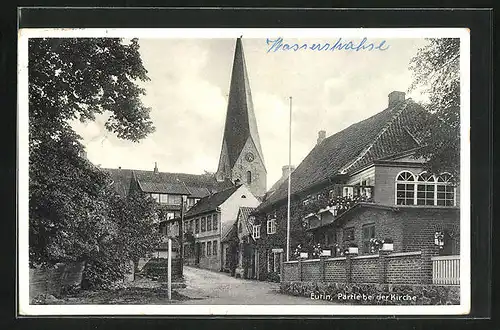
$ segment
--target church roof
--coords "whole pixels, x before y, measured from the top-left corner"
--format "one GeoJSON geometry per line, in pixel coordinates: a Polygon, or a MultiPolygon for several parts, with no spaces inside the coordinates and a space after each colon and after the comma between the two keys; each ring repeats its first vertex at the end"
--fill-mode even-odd
{"type": "MultiPolygon", "coordinates": [[[[411,150],[420,146],[415,135],[422,131],[422,126],[427,114],[421,107],[410,99],[388,108],[360,122],[356,123],[329,137],[314,147],[297,168],[291,174],[291,194],[297,194],[340,174],[348,174],[360,169],[378,159],[407,150],[411,150]]],[[[260,211],[287,198],[288,188],[288,178],[281,183],[278,189],[259,205],[257,211],[260,211]]]]}
{"type": "Polygon", "coordinates": [[[236,44],[231,79],[223,141],[226,145],[230,168],[234,166],[248,138],[251,138],[262,161],[264,160],[260,142],[250,89],[250,85],[244,56],[241,38],[237,38],[236,44]]]}

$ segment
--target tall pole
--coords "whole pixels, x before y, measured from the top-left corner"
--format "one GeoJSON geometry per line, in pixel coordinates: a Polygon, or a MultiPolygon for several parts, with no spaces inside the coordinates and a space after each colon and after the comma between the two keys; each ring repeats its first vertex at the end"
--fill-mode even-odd
{"type": "Polygon", "coordinates": [[[167,282],[168,288],[168,300],[171,300],[172,282],[172,239],[170,238],[168,238],[168,252],[167,271],[168,277],[167,275],[168,284],[167,282]]]}
{"type": "Polygon", "coordinates": [[[291,138],[292,116],[292,98],[290,95],[289,99],[290,103],[289,118],[289,151],[288,184],[288,192],[287,215],[287,239],[286,256],[286,260],[289,261],[290,251],[290,218],[291,190],[291,138]]]}
{"type": "Polygon", "coordinates": [[[180,245],[179,249],[180,257],[180,265],[181,275],[183,275],[183,271],[184,253],[184,210],[185,206],[184,195],[182,195],[181,198],[180,222],[179,225],[179,241],[180,245]]]}

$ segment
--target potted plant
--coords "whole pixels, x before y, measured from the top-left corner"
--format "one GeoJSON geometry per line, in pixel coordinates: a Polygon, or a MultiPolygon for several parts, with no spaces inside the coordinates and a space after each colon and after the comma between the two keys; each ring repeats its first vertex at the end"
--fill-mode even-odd
{"type": "Polygon", "coordinates": [[[349,243],[347,251],[350,254],[358,254],[359,252],[358,245],[354,243],[349,243]]]}
{"type": "Polygon", "coordinates": [[[381,250],[386,251],[393,251],[394,249],[393,240],[390,238],[386,238],[382,240],[382,246],[381,250]]]}

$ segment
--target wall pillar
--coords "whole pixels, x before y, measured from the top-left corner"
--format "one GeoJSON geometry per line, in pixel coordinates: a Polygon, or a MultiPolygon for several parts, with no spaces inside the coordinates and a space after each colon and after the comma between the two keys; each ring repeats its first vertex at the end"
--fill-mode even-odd
{"type": "Polygon", "coordinates": [[[378,267],[378,283],[383,284],[387,283],[387,264],[388,258],[387,258],[391,251],[387,251],[379,250],[378,267]]]}
{"type": "Polygon", "coordinates": [[[327,257],[323,256],[320,256],[319,264],[320,280],[321,282],[325,282],[326,280],[325,265],[325,261],[327,257]]]}
{"type": "Polygon", "coordinates": [[[297,262],[298,268],[298,273],[299,281],[303,281],[303,274],[302,267],[303,269],[302,264],[303,262],[301,258],[298,258],[298,264],[297,262]]]}
{"type": "Polygon", "coordinates": [[[346,283],[351,283],[352,281],[352,255],[348,254],[346,254],[345,270],[346,272],[346,283]]]}

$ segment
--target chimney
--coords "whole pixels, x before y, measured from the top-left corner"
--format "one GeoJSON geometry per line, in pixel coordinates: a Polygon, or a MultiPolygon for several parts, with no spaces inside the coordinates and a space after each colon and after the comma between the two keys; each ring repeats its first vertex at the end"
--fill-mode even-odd
{"type": "Polygon", "coordinates": [[[404,101],[405,99],[405,92],[397,91],[392,91],[388,96],[389,100],[388,105],[390,107],[392,107],[399,103],[404,101]]]}
{"type": "Polygon", "coordinates": [[[121,170],[121,166],[120,166],[117,168],[121,170]]]}
{"type": "Polygon", "coordinates": [[[324,130],[322,130],[318,132],[317,146],[318,145],[326,138],[326,131],[324,130]]]}
{"type": "Polygon", "coordinates": [[[293,165],[284,165],[286,166],[282,166],[282,178],[287,178],[289,173],[289,172],[293,172],[295,170],[295,166],[293,165]]]}
{"type": "Polygon", "coordinates": [[[158,172],[157,162],[155,162],[154,173],[157,174],[158,172]]]}

